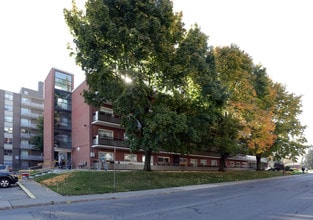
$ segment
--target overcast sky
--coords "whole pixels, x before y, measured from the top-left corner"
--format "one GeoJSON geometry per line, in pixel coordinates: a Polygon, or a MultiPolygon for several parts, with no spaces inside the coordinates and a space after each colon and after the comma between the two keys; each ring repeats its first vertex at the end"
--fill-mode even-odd
{"type": "MultiPolygon", "coordinates": [[[[286,86],[288,91],[303,96],[303,113],[301,117],[302,124],[308,126],[306,134],[310,145],[313,140],[313,119],[310,115],[313,111],[313,88],[310,78],[313,69],[312,64],[313,38],[312,25],[313,17],[311,0],[174,0],[174,11],[183,11],[183,19],[187,28],[196,23],[200,26],[201,30],[209,36],[209,45],[218,46],[228,46],[233,43],[250,55],[253,59],[255,64],[262,64],[267,70],[268,75],[276,82],[281,83],[286,86]]],[[[43,81],[50,70],[53,67],[75,74],[75,85],[77,86],[84,78],[82,71],[75,65],[74,58],[69,57],[69,51],[65,48],[72,38],[64,21],[63,8],[70,8],[71,0],[9,0],[0,2],[1,11],[0,16],[1,33],[0,38],[0,52],[1,72],[0,89],[18,92],[21,87],[37,89],[38,81],[43,81]]]]}

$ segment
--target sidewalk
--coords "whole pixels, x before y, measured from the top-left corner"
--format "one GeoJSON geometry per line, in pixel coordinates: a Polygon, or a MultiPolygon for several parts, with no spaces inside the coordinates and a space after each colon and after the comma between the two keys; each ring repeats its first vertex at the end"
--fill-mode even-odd
{"type": "Polygon", "coordinates": [[[61,204],[67,204],[81,202],[100,200],[104,200],[124,198],[135,197],[141,197],[151,195],[173,193],[182,191],[191,190],[210,188],[221,186],[230,185],[240,184],[250,182],[262,181],[267,179],[250,180],[242,181],[209,184],[188,186],[159,189],[137,191],[123,192],[116,193],[96,194],[92,195],[72,196],[63,196],[38,183],[31,179],[23,179],[18,182],[18,186],[26,193],[29,198],[25,199],[17,200],[0,201],[0,210],[19,208],[48,205],[61,204]]]}

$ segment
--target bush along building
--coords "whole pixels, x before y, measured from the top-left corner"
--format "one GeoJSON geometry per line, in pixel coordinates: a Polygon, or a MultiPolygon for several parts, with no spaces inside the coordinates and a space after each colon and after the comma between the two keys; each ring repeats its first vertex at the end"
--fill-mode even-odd
{"type": "MultiPolygon", "coordinates": [[[[106,169],[105,165],[110,169],[143,169],[145,157],[143,151],[131,152],[130,148],[124,144],[124,129],[121,125],[121,119],[114,114],[111,103],[107,103],[100,108],[95,108],[86,104],[83,95],[84,90],[88,90],[88,85],[84,82],[74,89],[74,75],[54,68],[52,68],[45,80],[44,86],[45,90],[44,99],[44,167],[49,168],[73,168],[106,169]]],[[[152,154],[151,163],[152,170],[217,170],[219,165],[219,157],[217,153],[211,152],[203,152],[195,154],[182,155],[171,152],[160,152],[152,154]]],[[[255,167],[255,160],[244,156],[229,157],[226,162],[226,167],[234,169],[247,169],[255,167]]]]}
{"type": "Polygon", "coordinates": [[[34,90],[26,88],[21,88],[20,93],[16,93],[4,90],[0,90],[0,104],[1,108],[0,112],[0,128],[4,131],[3,135],[0,135],[0,164],[5,164],[11,166],[14,171],[21,169],[35,168],[43,162],[43,151],[32,143],[31,139],[38,134],[37,119],[42,116],[44,107],[43,100],[43,82],[38,82],[38,90],[34,90]]]}

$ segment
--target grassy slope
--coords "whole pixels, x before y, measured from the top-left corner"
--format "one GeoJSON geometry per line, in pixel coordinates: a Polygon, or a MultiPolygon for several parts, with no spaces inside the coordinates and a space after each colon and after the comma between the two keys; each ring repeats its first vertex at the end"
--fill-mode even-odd
{"type": "MultiPolygon", "coordinates": [[[[278,176],[282,176],[282,172],[262,171],[257,172],[255,171],[239,171],[217,172],[159,172],[155,171],[151,172],[138,171],[116,172],[90,171],[73,171],[60,174],[52,173],[37,177],[34,180],[50,188],[58,193],[66,196],[69,195],[80,195],[97,194],[115,192],[136,191],[141,190],[161,188],[184,186],[234,181],[273,177],[278,176]]],[[[287,173],[288,176],[294,173],[287,173]]]]}

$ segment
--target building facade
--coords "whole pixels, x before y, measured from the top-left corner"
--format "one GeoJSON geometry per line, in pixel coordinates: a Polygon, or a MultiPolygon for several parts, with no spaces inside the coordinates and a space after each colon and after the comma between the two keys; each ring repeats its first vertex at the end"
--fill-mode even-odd
{"type": "Polygon", "coordinates": [[[37,149],[31,143],[31,138],[38,133],[37,123],[38,117],[42,116],[44,107],[43,104],[43,83],[39,82],[37,91],[32,89],[22,88],[19,93],[16,93],[8,91],[0,90],[0,106],[3,106],[0,111],[0,127],[3,128],[4,133],[0,137],[0,164],[6,164],[11,166],[13,170],[35,167],[43,161],[43,152],[37,149]]]}
{"type": "Polygon", "coordinates": [[[46,78],[44,84],[44,133],[44,167],[53,167],[56,165],[64,168],[68,163],[71,164],[72,156],[72,94],[74,78],[73,74],[68,73],[54,68],[52,68],[46,78]]]}
{"type": "MultiPolygon", "coordinates": [[[[53,68],[49,73],[45,81],[44,107],[44,166],[50,168],[58,167],[63,168],[112,169],[143,169],[145,158],[144,151],[132,152],[129,147],[124,144],[124,129],[121,125],[121,120],[113,111],[111,103],[105,103],[101,108],[95,108],[87,104],[83,96],[84,91],[89,89],[86,82],[81,83],[78,87],[74,89],[74,77],[72,74],[53,68]]],[[[217,170],[220,164],[220,158],[217,152],[201,152],[187,155],[183,155],[172,152],[160,152],[152,154],[151,163],[152,170],[217,170]]],[[[233,169],[248,169],[253,166],[253,162],[245,157],[236,156],[227,159],[226,166],[233,169]]]]}

